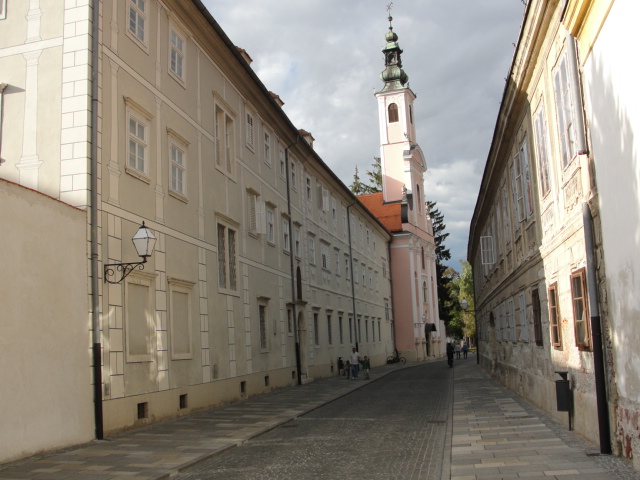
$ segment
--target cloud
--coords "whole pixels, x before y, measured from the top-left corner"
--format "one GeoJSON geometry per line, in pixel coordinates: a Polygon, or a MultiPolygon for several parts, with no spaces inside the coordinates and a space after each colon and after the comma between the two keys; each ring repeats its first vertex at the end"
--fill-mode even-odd
{"type": "MultiPolygon", "coordinates": [[[[390,0],[202,0],[212,15],[235,44],[245,49],[254,61],[252,67],[268,89],[278,94],[285,103],[284,109],[294,125],[311,132],[316,140],[314,146],[327,165],[348,185],[352,182],[355,166],[359,166],[362,177],[380,151],[377,104],[373,93],[383,86],[378,74],[385,68],[381,51],[388,26],[386,6],[390,0]]],[[[417,140],[426,156],[429,169],[425,177],[425,197],[437,202],[450,234],[445,243],[453,255],[449,265],[459,269],[458,259],[466,258],[468,230],[504,87],[524,11],[524,5],[517,0],[396,0],[392,9],[393,25],[403,51],[403,67],[409,76],[410,86],[417,95],[415,110],[417,140]]]]}

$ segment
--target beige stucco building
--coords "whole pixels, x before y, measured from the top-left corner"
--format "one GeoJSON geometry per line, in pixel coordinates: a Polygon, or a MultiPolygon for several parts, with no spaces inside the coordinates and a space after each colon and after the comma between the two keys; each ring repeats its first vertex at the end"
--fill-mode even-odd
{"type": "Polygon", "coordinates": [[[556,411],[555,381],[560,379],[556,371],[567,371],[573,397],[571,420],[576,431],[602,448],[632,458],[637,457],[640,378],[635,357],[635,283],[639,195],[634,178],[638,177],[637,150],[632,134],[637,130],[638,90],[630,86],[629,60],[634,54],[633,23],[638,14],[637,2],[626,0],[529,1],[504,94],[470,230],[469,259],[474,268],[481,364],[511,389],[567,423],[567,413],[556,411]]]}
{"type": "MultiPolygon", "coordinates": [[[[45,447],[28,438],[19,453],[0,449],[0,462],[83,439],[94,429],[97,438],[222,403],[338,373],[336,360],[356,345],[378,365],[394,350],[389,258],[390,232],[365,208],[313,150],[313,136],[295,127],[284,113],[279,98],[265,88],[250,66],[251,58],[231,42],[199,0],[0,1],[1,166],[0,177],[48,195],[85,211],[81,230],[67,228],[51,242],[77,244],[80,235],[85,257],[81,312],[85,330],[78,340],[83,350],[81,368],[58,370],[60,379],[73,376],[85,396],[76,398],[84,414],[68,426],[72,440],[53,437],[45,447]],[[158,242],[148,262],[118,283],[106,283],[104,264],[140,261],[130,241],[142,222],[154,232],[158,242]],[[93,415],[85,415],[91,383],[95,383],[93,415]]],[[[7,322],[20,321],[20,309],[7,322]]],[[[52,295],[61,295],[52,284],[52,295]]]]}

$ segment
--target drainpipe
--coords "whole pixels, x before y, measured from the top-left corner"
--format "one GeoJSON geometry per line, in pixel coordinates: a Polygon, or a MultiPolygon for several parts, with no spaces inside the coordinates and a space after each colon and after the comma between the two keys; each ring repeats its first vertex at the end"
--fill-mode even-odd
{"type": "Polygon", "coordinates": [[[350,214],[350,209],[355,205],[357,200],[355,200],[351,205],[347,206],[347,217],[348,235],[349,253],[349,257],[351,272],[351,281],[353,320],[355,341],[355,345],[356,351],[359,351],[358,344],[358,328],[356,310],[355,288],[354,279],[355,276],[353,266],[352,241],[351,231],[350,214]]]}
{"type": "Polygon", "coordinates": [[[593,349],[595,382],[600,443],[600,453],[611,455],[610,423],[606,387],[606,378],[603,351],[603,346],[596,273],[595,251],[593,231],[593,220],[588,203],[583,202],[583,218],[587,264],[587,281],[589,304],[589,309],[591,317],[591,329],[593,349]]]}
{"type": "Polygon", "coordinates": [[[298,134],[294,143],[285,148],[285,167],[286,179],[287,201],[288,220],[289,226],[290,256],[291,283],[292,309],[294,333],[295,345],[295,356],[297,375],[297,384],[301,386],[302,382],[300,345],[296,307],[297,298],[295,285],[296,279],[294,260],[293,242],[291,240],[294,233],[292,222],[292,212],[290,187],[289,156],[288,158],[289,149],[297,144],[300,137],[298,134]]]}
{"type": "Polygon", "coordinates": [[[92,10],[91,73],[91,104],[90,191],[90,240],[91,300],[92,342],[93,365],[95,435],[98,440],[103,439],[102,373],[102,359],[101,336],[99,304],[98,249],[98,229],[97,225],[98,213],[98,121],[99,39],[99,0],[91,0],[92,10]]]}

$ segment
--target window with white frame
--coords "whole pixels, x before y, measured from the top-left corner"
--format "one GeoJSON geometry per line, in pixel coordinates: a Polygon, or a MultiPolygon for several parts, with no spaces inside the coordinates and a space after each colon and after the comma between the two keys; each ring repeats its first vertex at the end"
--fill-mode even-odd
{"type": "Polygon", "coordinates": [[[323,269],[328,270],[330,269],[329,246],[321,241],[321,265],[323,269]]]}
{"type": "Polygon", "coordinates": [[[526,311],[526,303],[525,292],[520,292],[518,297],[519,305],[519,317],[520,331],[519,340],[525,342],[529,342],[529,332],[526,311]]]}
{"type": "Polygon", "coordinates": [[[493,236],[487,235],[480,237],[481,249],[481,255],[482,265],[493,265],[496,263],[495,248],[494,240],[493,236]]]}
{"type": "Polygon", "coordinates": [[[576,345],[582,350],[586,350],[590,349],[590,320],[588,310],[586,283],[586,270],[583,268],[571,274],[571,292],[573,311],[576,345]]]}
{"type": "Polygon", "coordinates": [[[254,146],[254,118],[251,113],[247,112],[246,115],[246,145],[253,150],[254,146]]]}
{"type": "Polygon", "coordinates": [[[349,255],[347,255],[345,254],[344,258],[345,272],[345,276],[347,280],[350,280],[351,279],[350,272],[350,260],[349,255]]]}
{"type": "Polygon", "coordinates": [[[293,190],[297,190],[297,182],[296,169],[296,165],[295,161],[291,161],[290,166],[291,172],[290,170],[291,178],[291,187],[293,190]]]}
{"type": "Polygon", "coordinates": [[[274,225],[275,217],[274,219],[275,214],[272,207],[266,207],[266,229],[267,241],[272,244],[275,244],[275,223],[274,225]]]}
{"type": "Polygon", "coordinates": [[[511,241],[510,213],[509,207],[506,183],[501,188],[502,198],[503,217],[504,223],[504,236],[506,245],[510,245],[511,241]]]}
{"type": "Polygon", "coordinates": [[[306,197],[308,202],[312,202],[312,186],[311,188],[312,183],[311,178],[307,176],[306,179],[306,197]]]}
{"type": "Polygon", "coordinates": [[[282,220],[283,242],[283,248],[285,252],[290,252],[291,250],[291,242],[290,233],[289,220],[287,217],[283,217],[282,220]]]}
{"type": "Polygon", "coordinates": [[[169,72],[177,79],[184,84],[185,78],[186,48],[186,42],[184,36],[180,33],[175,28],[171,27],[170,29],[169,72]]]}
{"type": "Polygon", "coordinates": [[[236,240],[236,230],[218,222],[217,228],[218,246],[218,271],[219,289],[222,291],[237,292],[237,280],[236,253],[237,249],[236,240]]]}
{"type": "Polygon", "coordinates": [[[139,42],[146,46],[147,39],[146,26],[146,21],[147,17],[146,10],[146,0],[129,0],[128,19],[128,33],[139,42]]]}
{"type": "Polygon", "coordinates": [[[576,112],[574,107],[576,99],[575,97],[576,93],[572,77],[570,62],[575,60],[569,58],[568,52],[565,52],[554,74],[554,89],[556,106],[557,124],[561,154],[562,167],[565,168],[569,165],[577,153],[577,149],[576,112]]]}
{"type": "Polygon", "coordinates": [[[224,173],[228,175],[234,175],[235,171],[235,157],[234,134],[234,121],[232,116],[223,109],[220,105],[216,104],[214,108],[214,126],[216,166],[224,173]]]}
{"type": "Polygon", "coordinates": [[[271,165],[271,137],[269,133],[265,131],[264,134],[264,161],[269,165],[271,165]]]}
{"type": "Polygon", "coordinates": [[[286,178],[286,156],[284,148],[280,147],[279,150],[280,170],[280,175],[282,178],[286,178]]]}
{"type": "Polygon", "coordinates": [[[148,111],[126,96],[125,101],[126,106],[127,144],[127,162],[125,170],[134,176],[149,183],[149,145],[151,145],[149,136],[151,131],[150,124],[153,117],[148,111]]]}
{"type": "Polygon", "coordinates": [[[195,283],[176,279],[168,278],[169,289],[170,311],[171,345],[171,356],[172,360],[184,360],[193,358],[193,329],[191,300],[192,290],[195,283]]]}
{"type": "Polygon", "coordinates": [[[559,307],[557,289],[557,282],[549,286],[548,293],[549,320],[550,326],[550,336],[552,345],[557,349],[561,348],[562,346],[561,321],[558,309],[559,307]]]}
{"type": "Polygon", "coordinates": [[[507,322],[509,330],[509,338],[512,342],[516,342],[516,334],[515,315],[514,302],[512,298],[507,301],[507,322]]]}
{"type": "Polygon", "coordinates": [[[249,228],[249,232],[254,234],[258,234],[258,216],[257,212],[258,208],[258,195],[250,191],[249,191],[247,195],[248,211],[249,222],[248,220],[249,228]]]}
{"type": "Polygon", "coordinates": [[[309,263],[315,265],[316,263],[315,242],[315,238],[310,236],[308,239],[309,263]]]}
{"type": "MultiPolygon", "coordinates": [[[[512,176],[512,191],[513,201],[516,212],[516,218],[518,222],[522,222],[525,218],[524,194],[523,191],[522,176],[520,156],[519,152],[513,156],[511,168],[512,176]]],[[[518,229],[519,227],[517,222],[514,228],[518,229]]]]}
{"type": "Polygon", "coordinates": [[[183,197],[186,197],[187,193],[187,143],[171,131],[168,131],[169,150],[170,178],[170,191],[178,194],[183,197]]]}
{"type": "Polygon", "coordinates": [[[546,122],[544,112],[545,112],[544,103],[542,103],[534,121],[534,129],[536,141],[536,145],[538,169],[539,183],[541,195],[543,198],[549,193],[550,189],[549,152],[549,142],[546,122]]]}
{"type": "Polygon", "coordinates": [[[301,257],[301,232],[300,228],[296,226],[295,228],[294,226],[294,253],[296,257],[301,257]]]}
{"type": "Polygon", "coordinates": [[[335,274],[339,276],[341,274],[340,265],[341,260],[340,253],[339,249],[336,248],[334,253],[335,263],[335,274]]]}

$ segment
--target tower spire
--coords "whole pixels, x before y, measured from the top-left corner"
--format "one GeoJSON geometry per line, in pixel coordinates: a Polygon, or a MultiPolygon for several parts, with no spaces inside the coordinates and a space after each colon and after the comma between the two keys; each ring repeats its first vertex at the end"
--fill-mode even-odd
{"type": "Polygon", "coordinates": [[[403,51],[397,42],[398,36],[393,30],[391,11],[393,5],[393,1],[387,5],[389,29],[385,36],[386,44],[382,51],[385,58],[385,70],[381,71],[380,78],[386,83],[380,92],[403,89],[408,80],[408,76],[402,68],[401,55],[403,51]]]}

